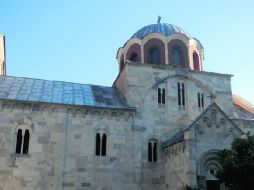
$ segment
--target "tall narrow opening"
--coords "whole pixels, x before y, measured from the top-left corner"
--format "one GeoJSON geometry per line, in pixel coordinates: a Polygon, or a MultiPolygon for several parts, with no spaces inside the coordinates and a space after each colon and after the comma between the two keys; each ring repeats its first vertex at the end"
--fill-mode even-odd
{"type": "Polygon", "coordinates": [[[160,53],[158,48],[155,47],[151,49],[149,53],[149,63],[152,64],[160,64],[160,53]]]}
{"type": "Polygon", "coordinates": [[[107,140],[107,135],[105,134],[103,134],[102,139],[102,147],[101,154],[102,156],[106,156],[106,152],[107,140]]]}
{"type": "Polygon", "coordinates": [[[100,153],[100,135],[98,132],[96,135],[96,155],[98,155],[99,157],[100,153]]]}
{"type": "Polygon", "coordinates": [[[180,61],[180,50],[179,49],[175,47],[176,48],[172,48],[172,62],[173,60],[172,64],[175,65],[180,66],[181,62],[180,61]]]}
{"type": "Polygon", "coordinates": [[[150,141],[148,144],[148,161],[151,162],[152,160],[152,144],[150,141]]]}
{"type": "Polygon", "coordinates": [[[29,130],[25,130],[24,140],[23,145],[23,154],[28,154],[28,153],[29,149],[28,151],[29,147],[29,141],[30,137],[29,130]]]}
{"type": "Polygon", "coordinates": [[[193,58],[194,70],[200,71],[200,67],[198,54],[195,52],[193,54],[193,58]]]}
{"type": "Polygon", "coordinates": [[[17,133],[16,148],[16,154],[21,154],[22,140],[22,130],[20,129],[19,128],[17,133]]]}

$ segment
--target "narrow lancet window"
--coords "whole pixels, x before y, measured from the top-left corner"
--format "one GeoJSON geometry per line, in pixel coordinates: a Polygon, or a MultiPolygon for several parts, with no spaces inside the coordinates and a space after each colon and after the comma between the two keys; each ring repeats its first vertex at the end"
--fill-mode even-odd
{"type": "Polygon", "coordinates": [[[152,162],[152,144],[150,141],[148,144],[148,161],[151,162],[152,162]]]}
{"type": "Polygon", "coordinates": [[[181,106],[181,92],[180,83],[178,83],[178,105],[181,106]]]}
{"type": "Polygon", "coordinates": [[[165,104],[165,89],[162,89],[162,104],[165,104]]]}
{"type": "Polygon", "coordinates": [[[23,154],[28,154],[29,142],[30,137],[29,130],[25,130],[24,140],[23,145],[23,154]]]}
{"type": "Polygon", "coordinates": [[[22,142],[22,130],[20,129],[19,128],[17,133],[16,148],[16,154],[21,154],[22,142]]]}
{"type": "Polygon", "coordinates": [[[102,147],[101,154],[102,156],[106,156],[106,152],[107,140],[107,135],[105,134],[103,134],[102,139],[102,147]]]}
{"type": "Polygon", "coordinates": [[[96,155],[99,156],[100,154],[100,135],[98,132],[96,135],[96,155]]]}
{"type": "Polygon", "coordinates": [[[202,93],[198,93],[198,97],[197,95],[198,101],[198,105],[199,109],[203,109],[204,107],[204,94],[202,93]]]}
{"type": "Polygon", "coordinates": [[[158,88],[158,104],[161,104],[161,90],[162,89],[158,88]]]}
{"type": "Polygon", "coordinates": [[[202,92],[201,99],[201,105],[203,109],[204,107],[204,94],[202,92]]]}
{"type": "Polygon", "coordinates": [[[181,88],[182,92],[182,104],[184,107],[185,103],[185,86],[183,82],[182,85],[182,90],[181,88]]]}
{"type": "Polygon", "coordinates": [[[185,109],[185,84],[180,82],[179,81],[177,85],[178,89],[178,104],[180,109],[185,109]]]}

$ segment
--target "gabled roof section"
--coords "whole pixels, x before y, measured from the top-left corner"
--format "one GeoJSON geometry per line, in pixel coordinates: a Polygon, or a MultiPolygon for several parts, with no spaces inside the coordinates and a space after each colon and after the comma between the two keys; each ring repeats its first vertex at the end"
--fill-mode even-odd
{"type": "Polygon", "coordinates": [[[184,131],[189,129],[193,127],[199,120],[201,118],[207,114],[208,112],[214,108],[220,112],[235,128],[240,132],[243,133],[243,131],[233,122],[221,108],[214,102],[215,103],[210,104],[191,124],[186,128],[185,127],[184,131]]]}
{"type": "Polygon", "coordinates": [[[172,137],[171,137],[165,141],[161,144],[161,148],[163,149],[167,147],[182,141],[184,140],[184,131],[182,130],[177,131],[172,137]]]}
{"type": "Polygon", "coordinates": [[[129,107],[125,99],[117,89],[113,87],[108,87],[92,85],[67,82],[59,81],[53,81],[37,79],[20,77],[0,76],[0,99],[5,100],[26,101],[46,103],[51,103],[73,105],[85,106],[102,107],[108,108],[131,109],[135,109],[130,107],[129,107]]]}
{"type": "Polygon", "coordinates": [[[187,129],[188,130],[197,124],[199,120],[203,117],[210,111],[213,109],[216,109],[216,111],[219,111],[237,130],[238,131],[242,134],[243,134],[243,131],[232,121],[218,105],[215,102],[211,104],[197,117],[189,126],[182,130],[181,128],[179,131],[178,131],[172,136],[161,144],[161,148],[163,149],[178,143],[179,142],[184,141],[184,133],[187,129]]]}
{"type": "Polygon", "coordinates": [[[243,119],[254,120],[254,105],[248,101],[237,95],[233,95],[232,100],[233,101],[234,117],[238,119],[243,119]]]}

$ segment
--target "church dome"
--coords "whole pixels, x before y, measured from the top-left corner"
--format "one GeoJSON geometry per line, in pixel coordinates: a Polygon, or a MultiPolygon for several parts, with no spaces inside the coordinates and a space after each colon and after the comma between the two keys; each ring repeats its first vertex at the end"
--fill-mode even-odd
{"type": "Polygon", "coordinates": [[[137,38],[142,39],[146,37],[148,35],[152,33],[159,33],[167,37],[171,35],[176,33],[180,33],[188,37],[190,36],[183,30],[179,27],[175,25],[166,23],[160,23],[159,19],[158,22],[155,24],[148,25],[140,29],[135,33],[133,35],[131,38],[137,38]]]}
{"type": "Polygon", "coordinates": [[[137,64],[143,63],[147,64],[158,65],[168,65],[173,67],[177,67],[188,68],[194,70],[199,71],[203,70],[202,62],[203,58],[203,48],[200,42],[196,38],[192,38],[181,28],[175,25],[166,23],[160,23],[161,18],[159,15],[157,23],[148,25],[143,27],[135,32],[129,40],[125,43],[123,47],[119,48],[117,54],[117,58],[120,72],[123,70],[125,65],[129,62],[134,62],[137,64]]]}

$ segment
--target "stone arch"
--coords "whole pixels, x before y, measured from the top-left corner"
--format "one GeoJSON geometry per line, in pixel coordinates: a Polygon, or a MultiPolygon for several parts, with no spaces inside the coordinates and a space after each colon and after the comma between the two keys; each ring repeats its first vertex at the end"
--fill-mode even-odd
{"type": "Polygon", "coordinates": [[[162,40],[161,40],[157,38],[153,38],[151,39],[144,44],[144,62],[146,63],[150,63],[151,58],[150,53],[151,50],[156,49],[158,50],[158,55],[159,57],[158,64],[166,64],[165,59],[165,45],[162,40]]]}
{"type": "Polygon", "coordinates": [[[158,85],[159,84],[163,82],[168,79],[173,78],[178,78],[187,79],[192,81],[199,85],[201,88],[210,93],[216,94],[215,93],[215,92],[211,87],[206,85],[201,81],[193,77],[189,76],[185,74],[176,74],[174,75],[169,75],[165,76],[160,79],[156,81],[156,83],[152,85],[152,88],[156,88],[158,85]]]}
{"type": "MultiPolygon", "coordinates": [[[[174,61],[174,56],[173,56],[175,51],[173,50],[177,50],[179,53],[180,65],[178,66],[188,67],[189,67],[188,52],[188,48],[185,43],[181,40],[177,39],[173,39],[167,44],[168,50],[168,56],[169,64],[172,65],[173,65],[174,61]]],[[[177,66],[179,65],[175,65],[177,66]]]]}
{"type": "MultiPolygon", "coordinates": [[[[178,78],[186,80],[190,80],[194,82],[198,85],[205,91],[206,91],[210,94],[212,94],[216,95],[216,93],[210,86],[206,85],[201,81],[193,77],[186,75],[188,74],[181,73],[183,74],[166,75],[161,76],[156,82],[151,84],[152,83],[147,83],[146,87],[144,91],[144,99],[142,100],[145,100],[147,96],[152,89],[157,89],[159,85],[159,84],[163,83],[167,80],[169,79],[178,78]]],[[[143,101],[137,106],[142,109],[141,105],[143,104],[143,101]]]]}
{"type": "Polygon", "coordinates": [[[126,56],[126,60],[137,62],[141,62],[141,48],[140,44],[136,43],[133,43],[127,50],[126,56]]]}
{"type": "Polygon", "coordinates": [[[215,149],[212,149],[205,152],[198,158],[197,163],[197,171],[198,187],[201,189],[207,189],[210,182],[217,184],[218,188],[216,188],[222,190],[223,188],[223,186],[216,177],[216,173],[221,167],[219,161],[217,153],[219,151],[215,149]]]}

